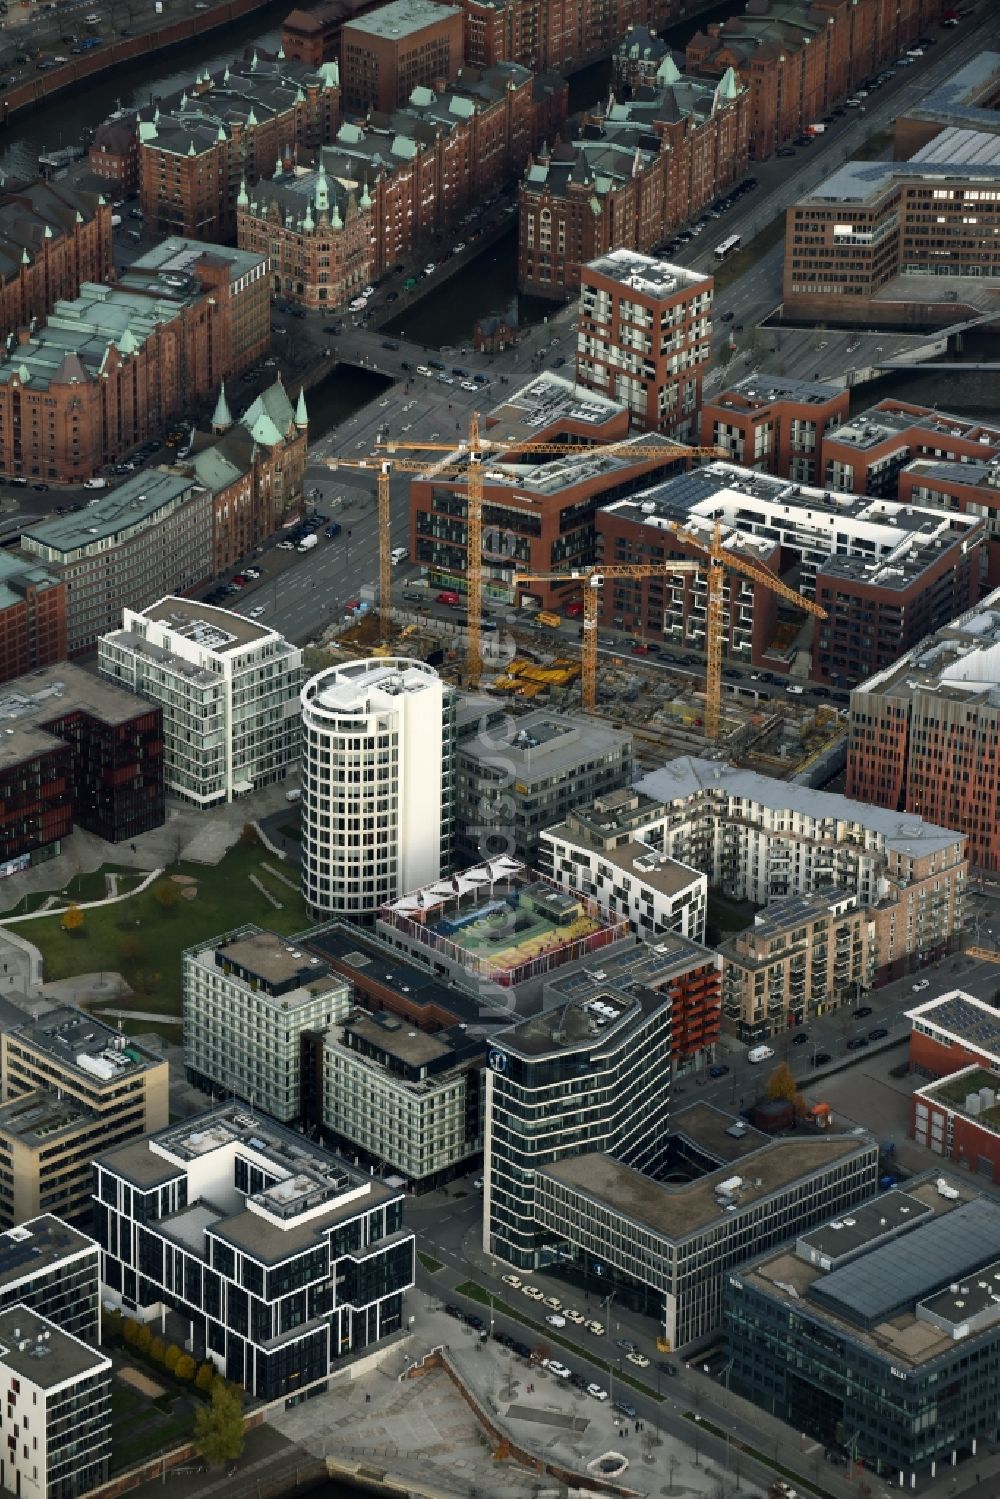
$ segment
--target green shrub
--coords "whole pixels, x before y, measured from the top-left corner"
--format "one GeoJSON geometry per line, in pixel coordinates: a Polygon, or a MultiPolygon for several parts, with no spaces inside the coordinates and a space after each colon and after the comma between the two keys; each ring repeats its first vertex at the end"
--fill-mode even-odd
{"type": "Polygon", "coordinates": [[[216,1371],[214,1365],[209,1362],[204,1362],[199,1367],[194,1382],[197,1389],[205,1393],[210,1391],[216,1378],[216,1371]]]}
{"type": "Polygon", "coordinates": [[[164,1364],[167,1370],[173,1375],[178,1362],[182,1356],[182,1350],[172,1343],[167,1349],[164,1356],[164,1364]]]}
{"type": "Polygon", "coordinates": [[[189,1382],[194,1379],[197,1367],[196,1362],[190,1354],[183,1353],[177,1362],[173,1371],[175,1378],[181,1381],[189,1382]]]}
{"type": "Polygon", "coordinates": [[[148,1354],[152,1344],[154,1336],[152,1329],[148,1324],[142,1324],[139,1328],[133,1341],[137,1351],[143,1354],[148,1354]]]}

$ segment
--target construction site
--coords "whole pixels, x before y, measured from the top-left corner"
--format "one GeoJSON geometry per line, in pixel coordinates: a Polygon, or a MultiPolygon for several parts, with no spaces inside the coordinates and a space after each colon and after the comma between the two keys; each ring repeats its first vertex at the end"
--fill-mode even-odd
{"type": "Polygon", "coordinates": [[[787,635],[802,615],[825,618],[824,611],[811,599],[790,588],[765,564],[724,544],[719,523],[693,531],[673,522],[667,527],[686,557],[634,565],[596,564],[543,572],[522,569],[508,558],[503,568],[483,545],[483,467],[488,461],[493,481],[509,467],[523,478],[528,459],[599,454],[604,463],[686,466],[719,456],[718,449],[689,447],[653,435],[592,444],[590,432],[571,441],[545,442],[534,434],[481,437],[478,416],[472,416],[468,438],[455,444],[385,440],[368,459],[329,459],[331,468],[365,471],[376,480],[380,541],[379,580],[362,587],[357,606],[318,641],[317,665],[331,659],[331,652],[354,656],[405,654],[428,662],[456,685],[502,697],[514,713],[523,705],[596,715],[634,735],[637,760],[651,766],[672,755],[716,750],[727,759],[784,778],[807,774],[811,767],[837,769],[837,747],[844,739],[844,722],[835,708],[789,697],[779,683],[774,698],[765,686],[725,667],[731,584],[748,579],[791,612],[778,625],[787,635]],[[388,487],[394,472],[452,483],[465,513],[464,593],[435,594],[434,571],[407,586],[404,599],[393,599],[388,487]],[[705,653],[662,659],[656,645],[599,634],[600,597],[607,582],[655,579],[667,592],[686,577],[703,595],[705,653]],[[566,596],[561,616],[527,591],[538,584],[543,592],[557,585],[566,596]],[[451,609],[434,609],[447,597],[451,609]]]}

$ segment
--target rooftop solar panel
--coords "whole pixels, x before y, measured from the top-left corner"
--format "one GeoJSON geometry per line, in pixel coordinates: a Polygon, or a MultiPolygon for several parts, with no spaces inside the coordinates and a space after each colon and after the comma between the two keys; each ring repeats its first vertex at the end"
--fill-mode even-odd
{"type": "Polygon", "coordinates": [[[976,1199],[947,1212],[900,1238],[866,1253],[813,1283],[806,1294],[842,1318],[868,1329],[887,1320],[903,1309],[996,1258],[1000,1252],[1000,1206],[984,1199],[976,1199]]]}

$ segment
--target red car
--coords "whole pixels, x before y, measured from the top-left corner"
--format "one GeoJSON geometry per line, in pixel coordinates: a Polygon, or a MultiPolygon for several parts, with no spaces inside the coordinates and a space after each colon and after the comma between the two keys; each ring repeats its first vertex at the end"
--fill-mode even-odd
{"type": "Polygon", "coordinates": [[[439,593],[436,598],[436,602],[451,607],[458,607],[461,602],[461,597],[456,591],[446,590],[439,593]]]}
{"type": "Polygon", "coordinates": [[[632,654],[644,656],[650,654],[650,647],[643,643],[635,645],[632,649],[632,654]]]}
{"type": "Polygon", "coordinates": [[[568,618],[577,618],[583,614],[583,604],[577,601],[566,604],[564,612],[568,618]]]}
{"type": "Polygon", "coordinates": [[[248,580],[244,575],[236,575],[231,581],[234,586],[241,588],[245,586],[248,580]]]}

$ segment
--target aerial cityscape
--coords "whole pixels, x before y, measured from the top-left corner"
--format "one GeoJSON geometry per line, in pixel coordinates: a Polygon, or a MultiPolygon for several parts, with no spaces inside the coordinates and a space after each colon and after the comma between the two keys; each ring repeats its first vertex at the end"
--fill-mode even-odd
{"type": "Polygon", "coordinates": [[[773,1499],[1000,1498],[1000,14],[994,0],[315,0],[0,1],[0,1400],[0,1489],[22,1499],[277,1499],[407,1495],[419,1499],[773,1499]]]}

